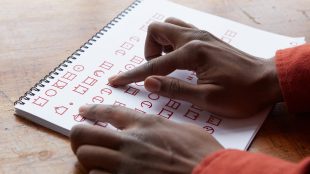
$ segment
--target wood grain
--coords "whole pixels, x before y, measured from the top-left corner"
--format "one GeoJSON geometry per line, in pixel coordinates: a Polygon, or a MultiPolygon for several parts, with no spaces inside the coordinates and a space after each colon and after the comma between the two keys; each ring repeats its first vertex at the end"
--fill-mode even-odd
{"type": "MultiPolygon", "coordinates": [[[[44,0],[30,0],[26,2],[22,0],[0,0],[0,15],[0,109],[1,113],[0,122],[0,173],[82,173],[70,148],[70,143],[67,138],[25,120],[14,116],[13,102],[63,60],[79,47],[95,33],[133,1],[127,0],[117,0],[113,1],[103,0],[74,0],[70,1],[60,0],[56,1],[44,0]]],[[[195,1],[185,0],[173,0],[181,4],[243,23],[251,26],[289,36],[306,36],[308,42],[310,37],[310,0],[289,0],[285,1],[279,0],[199,0],[195,1]]],[[[295,115],[289,115],[284,106],[280,104],[276,106],[259,132],[249,151],[266,153],[274,156],[292,161],[297,161],[310,154],[310,139],[308,135],[310,129],[307,125],[310,120],[309,114],[295,115]]]]}

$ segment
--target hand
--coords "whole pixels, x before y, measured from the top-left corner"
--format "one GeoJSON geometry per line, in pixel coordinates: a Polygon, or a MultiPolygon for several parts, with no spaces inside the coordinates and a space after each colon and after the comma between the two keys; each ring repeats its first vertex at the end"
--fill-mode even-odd
{"type": "Polygon", "coordinates": [[[189,174],[198,163],[206,156],[222,148],[222,147],[212,136],[196,126],[188,124],[181,124],[175,123],[155,115],[147,115],[119,106],[93,105],[87,105],[80,108],[80,114],[84,117],[93,120],[109,123],[122,131],[117,131],[91,126],[85,126],[79,125],[72,128],[70,137],[72,148],[82,166],[92,173],[120,173],[125,174],[140,173],[163,174],[161,173],[189,174]]]}
{"type": "Polygon", "coordinates": [[[229,117],[245,117],[250,116],[264,108],[282,100],[279,84],[273,59],[266,60],[255,57],[245,53],[227,44],[206,31],[202,31],[189,24],[174,18],[168,18],[165,23],[153,23],[149,26],[145,46],[145,56],[148,62],[130,71],[114,76],[109,79],[110,84],[115,85],[125,85],[131,83],[145,80],[145,86],[147,90],[154,92],[167,97],[188,101],[208,111],[218,115],[229,117]],[[195,71],[198,79],[197,84],[191,84],[181,80],[164,76],[177,69],[183,69],[195,71]],[[168,53],[162,56],[162,52],[168,53]]]}

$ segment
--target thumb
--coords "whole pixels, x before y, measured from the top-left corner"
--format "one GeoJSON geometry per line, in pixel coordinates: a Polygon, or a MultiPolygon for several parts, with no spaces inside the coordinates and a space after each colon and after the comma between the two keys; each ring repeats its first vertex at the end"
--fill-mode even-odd
{"type": "Polygon", "coordinates": [[[200,95],[201,91],[198,86],[190,83],[188,83],[182,80],[171,77],[161,76],[151,76],[147,78],[146,77],[145,84],[144,82],[145,87],[148,91],[153,92],[166,97],[174,99],[183,100],[193,103],[200,95]]]}

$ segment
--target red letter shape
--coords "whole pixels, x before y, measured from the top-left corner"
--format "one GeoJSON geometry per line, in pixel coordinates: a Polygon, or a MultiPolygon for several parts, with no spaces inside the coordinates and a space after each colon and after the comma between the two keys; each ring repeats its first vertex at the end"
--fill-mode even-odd
{"type": "Polygon", "coordinates": [[[201,111],[204,111],[202,109],[195,105],[192,105],[191,108],[201,111]]]}
{"type": "Polygon", "coordinates": [[[220,126],[219,125],[222,120],[220,118],[214,117],[212,114],[207,121],[207,123],[209,123],[216,126],[220,126]]]}
{"type": "Polygon", "coordinates": [[[95,70],[94,73],[95,76],[98,77],[102,77],[104,75],[104,71],[100,70],[95,70]]]}
{"type": "Polygon", "coordinates": [[[118,101],[115,101],[113,105],[116,106],[121,106],[125,107],[127,105],[118,101]]]}
{"type": "Polygon", "coordinates": [[[46,99],[39,96],[36,100],[35,98],[34,101],[32,103],[41,107],[42,107],[47,103],[48,103],[49,100],[46,99]]]}
{"type": "Polygon", "coordinates": [[[164,108],[157,114],[167,119],[171,119],[170,118],[173,114],[173,112],[168,110],[164,108]]]}
{"type": "Polygon", "coordinates": [[[96,84],[97,80],[93,78],[88,76],[82,83],[87,84],[87,85],[92,86],[96,84]]]}
{"type": "Polygon", "coordinates": [[[75,86],[73,91],[82,95],[83,95],[87,92],[89,88],[86,87],[81,85],[78,85],[76,88],[75,86]]]}
{"type": "Polygon", "coordinates": [[[86,119],[79,114],[75,115],[73,115],[74,120],[77,122],[82,122],[86,120],[86,119]]]}
{"type": "Polygon", "coordinates": [[[126,55],[126,52],[123,50],[116,50],[114,53],[115,55],[122,56],[126,55]]]}
{"type": "Polygon", "coordinates": [[[101,94],[107,93],[107,95],[111,95],[112,94],[112,90],[108,88],[103,88],[102,90],[101,88],[101,92],[100,90],[101,94]]]}
{"type": "Polygon", "coordinates": [[[61,80],[57,80],[52,86],[53,86],[59,89],[63,89],[68,83],[61,80]]]}
{"type": "Polygon", "coordinates": [[[73,68],[74,71],[79,72],[83,71],[84,70],[84,66],[82,65],[75,65],[73,68]]]}
{"type": "Polygon", "coordinates": [[[134,42],[139,42],[140,40],[141,39],[137,36],[133,36],[129,38],[129,41],[134,42]]]}
{"type": "Polygon", "coordinates": [[[231,30],[227,30],[225,34],[223,35],[233,38],[237,35],[237,32],[231,30]]]}
{"type": "Polygon", "coordinates": [[[173,109],[178,109],[181,104],[181,103],[171,99],[169,101],[165,106],[169,107],[173,109]]]}
{"type": "Polygon", "coordinates": [[[130,50],[132,49],[134,45],[128,42],[125,42],[120,46],[125,49],[130,50]]]}
{"type": "Polygon", "coordinates": [[[47,89],[49,90],[45,91],[45,95],[49,97],[53,97],[53,96],[57,95],[57,91],[53,89],[47,89]]]}
{"type": "Polygon", "coordinates": [[[155,93],[150,93],[148,96],[149,99],[153,100],[157,100],[161,97],[157,94],[155,93]]]}
{"type": "Polygon", "coordinates": [[[141,102],[141,106],[143,109],[144,104],[147,108],[151,108],[152,107],[152,103],[148,101],[145,101],[141,102]]]}
{"type": "Polygon", "coordinates": [[[189,118],[193,120],[195,120],[199,117],[199,113],[196,112],[189,109],[188,110],[185,114],[184,116],[189,118]]]}
{"type": "MultiPolygon", "coordinates": [[[[69,72],[65,72],[67,73],[63,75],[62,78],[66,79],[67,80],[72,81],[74,78],[75,80],[75,78],[77,75],[68,71],[69,72]]],[[[62,89],[62,88],[61,87],[61,89],[62,89]]]]}
{"type": "Polygon", "coordinates": [[[152,18],[160,21],[164,19],[165,16],[161,14],[157,13],[155,13],[152,17],[152,18]]]}
{"type": "Polygon", "coordinates": [[[62,106],[58,106],[60,107],[54,107],[55,112],[59,115],[63,115],[68,109],[69,108],[62,106]]]}
{"type": "Polygon", "coordinates": [[[213,134],[214,133],[214,129],[212,127],[208,126],[205,126],[203,127],[208,133],[213,134]]]}
{"type": "Polygon", "coordinates": [[[126,70],[131,70],[135,68],[136,67],[132,64],[126,64],[125,67],[126,70]]]}
{"type": "Polygon", "coordinates": [[[139,92],[140,90],[136,88],[134,88],[130,86],[126,89],[127,90],[123,92],[133,95],[134,96],[136,96],[139,92]]]}
{"type": "Polygon", "coordinates": [[[104,68],[102,69],[110,70],[114,65],[112,63],[105,61],[98,67],[104,68]]]}
{"type": "Polygon", "coordinates": [[[103,103],[104,99],[104,98],[100,96],[96,96],[92,98],[92,102],[95,103],[103,103]]]}
{"type": "Polygon", "coordinates": [[[134,56],[130,61],[137,64],[141,64],[144,60],[143,58],[136,56],[134,56]]]}

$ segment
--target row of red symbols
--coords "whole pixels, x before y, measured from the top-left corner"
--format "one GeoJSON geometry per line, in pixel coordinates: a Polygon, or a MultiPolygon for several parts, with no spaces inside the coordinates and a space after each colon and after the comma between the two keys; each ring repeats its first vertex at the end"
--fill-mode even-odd
{"type": "Polygon", "coordinates": [[[159,13],[155,13],[152,17],[147,20],[139,29],[145,32],[149,31],[148,30],[148,26],[152,23],[155,22],[161,22],[165,19],[165,15],[159,13]]]}
{"type": "Polygon", "coordinates": [[[69,70],[62,76],[57,79],[56,82],[51,85],[51,88],[46,89],[45,92],[36,98],[35,97],[32,103],[37,106],[42,107],[43,107],[48,103],[51,98],[56,96],[59,92],[61,90],[62,90],[71,82],[77,77],[78,73],[82,72],[84,70],[84,66],[82,65],[76,65],[70,70],[69,70]]]}
{"type": "Polygon", "coordinates": [[[74,89],[72,91],[78,94],[83,95],[92,87],[98,82],[98,78],[100,78],[103,72],[111,70],[114,65],[114,64],[111,63],[107,61],[105,61],[98,66],[98,69],[95,70],[92,76],[89,76],[84,79],[81,83],[74,87],[74,89]],[[101,71],[102,73],[100,73],[101,71]]]}
{"type": "MultiPolygon", "coordinates": [[[[95,104],[102,104],[104,101],[104,97],[102,96],[107,96],[111,95],[113,91],[111,90],[113,89],[107,88],[102,88],[100,91],[100,95],[94,96],[92,99],[92,103],[95,104]]],[[[108,82],[107,86],[109,84],[108,82]]]]}
{"type": "Polygon", "coordinates": [[[167,119],[170,119],[173,115],[176,110],[178,110],[181,105],[181,103],[175,100],[171,99],[169,99],[169,100],[157,115],[161,116],[167,119]]]}
{"type": "Polygon", "coordinates": [[[237,32],[236,32],[232,30],[226,30],[226,32],[222,35],[221,40],[222,40],[227,43],[231,43],[233,39],[237,36],[237,32]]]}
{"type": "Polygon", "coordinates": [[[137,36],[131,36],[130,38],[122,43],[117,50],[114,51],[114,54],[117,56],[123,56],[127,55],[127,53],[131,50],[140,42],[140,38],[137,36]]]}
{"type": "MultiPolygon", "coordinates": [[[[94,86],[98,81],[97,77],[101,77],[102,74],[98,73],[101,71],[104,73],[103,69],[104,70],[106,71],[111,69],[114,65],[112,63],[105,61],[99,65],[97,70],[94,71],[94,76],[87,76],[81,83],[74,87],[74,88],[72,91],[77,93],[83,95],[89,90],[89,88],[94,86]]],[[[54,109],[56,114],[61,115],[65,114],[68,110],[69,108],[65,106],[55,106],[54,109]]],[[[99,96],[97,96],[92,99],[93,101],[102,102],[103,102],[103,98],[99,96]]],[[[73,116],[74,120],[79,121],[77,122],[84,121],[78,114],[73,116]]],[[[75,70],[80,71],[84,70],[84,67],[80,66],[78,67],[76,67],[75,70]]],[[[65,77],[69,78],[73,80],[73,75],[69,75],[66,72],[65,77]]],[[[102,89],[106,91],[104,92],[110,92],[106,89],[102,89]]],[[[48,94],[52,93],[50,92],[52,91],[48,91],[48,94]]]]}
{"type": "Polygon", "coordinates": [[[219,118],[214,116],[215,115],[210,115],[207,121],[205,122],[209,124],[210,125],[206,125],[203,127],[208,133],[213,134],[215,130],[213,127],[213,126],[218,127],[222,121],[223,120],[219,118]]]}
{"type": "Polygon", "coordinates": [[[186,114],[185,112],[184,117],[186,117],[192,120],[197,120],[203,110],[197,106],[193,105],[191,105],[191,107],[187,109],[186,114]]]}

